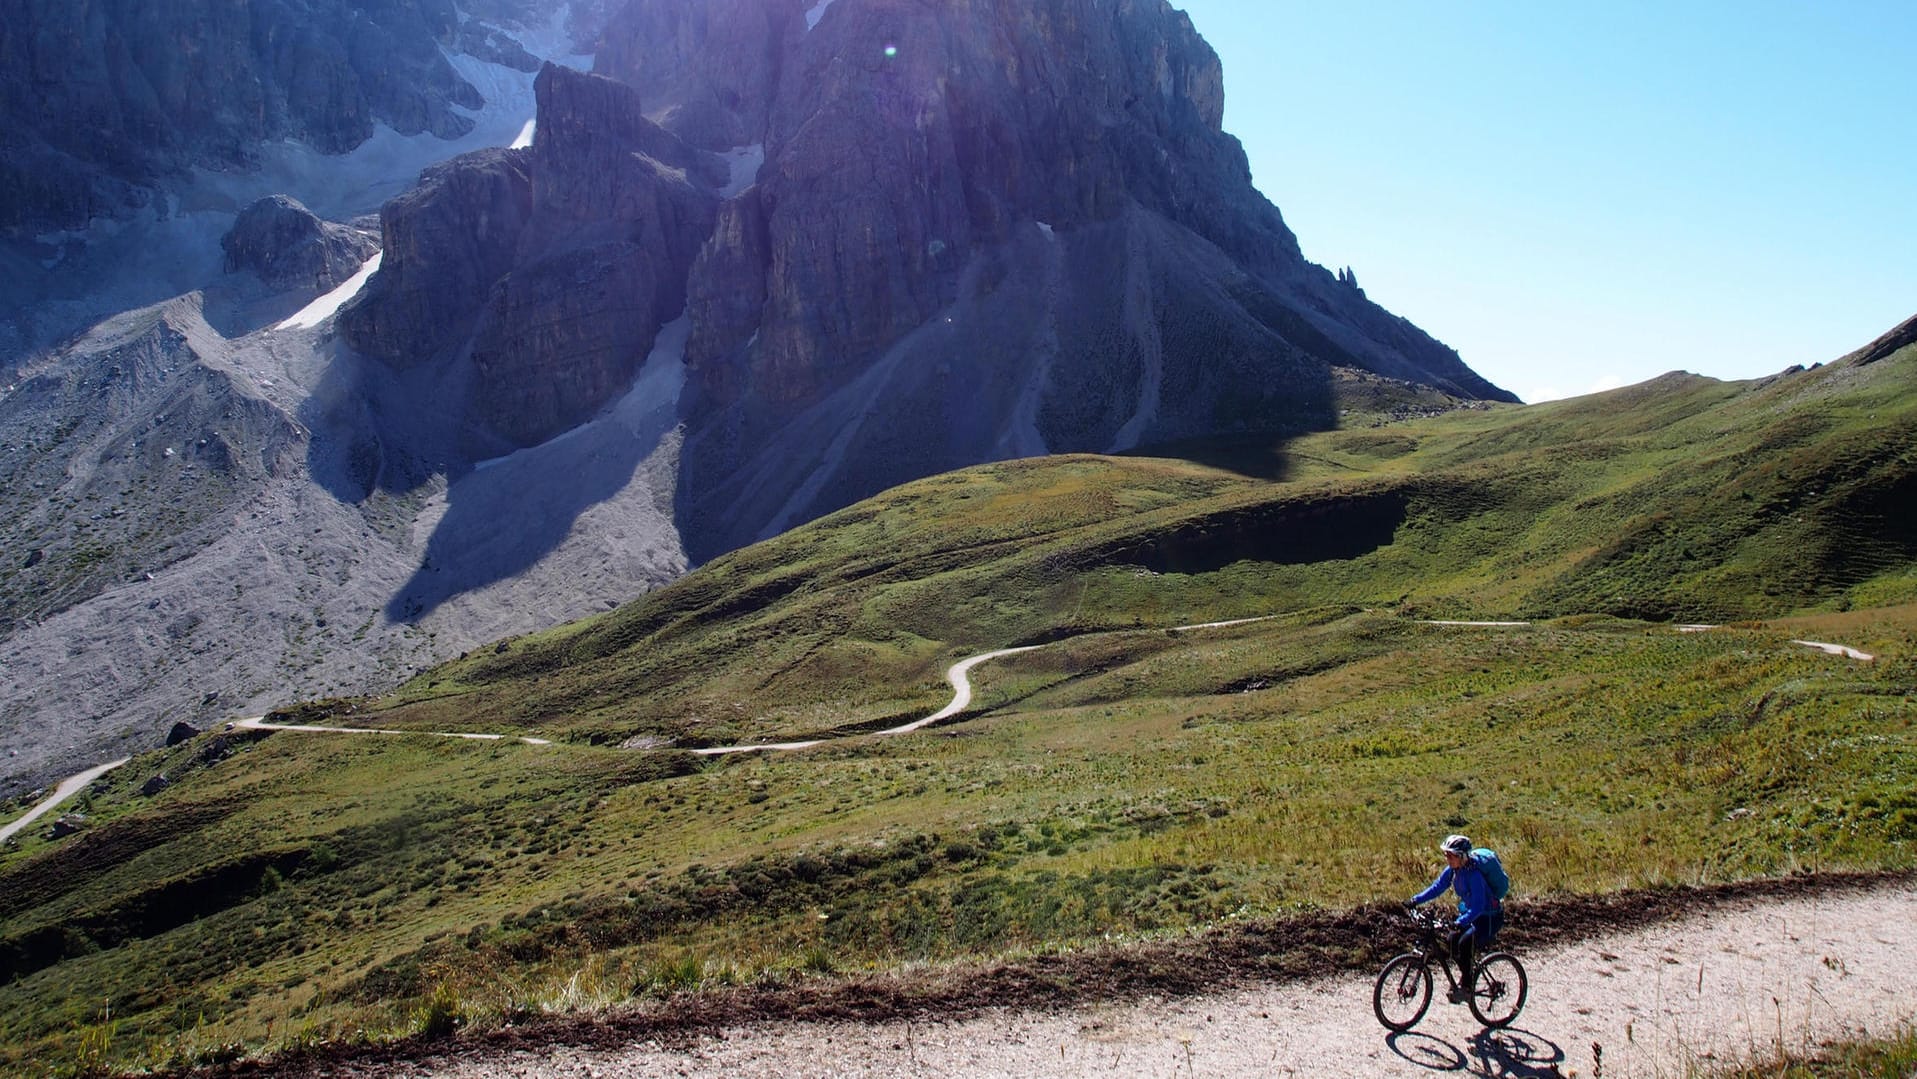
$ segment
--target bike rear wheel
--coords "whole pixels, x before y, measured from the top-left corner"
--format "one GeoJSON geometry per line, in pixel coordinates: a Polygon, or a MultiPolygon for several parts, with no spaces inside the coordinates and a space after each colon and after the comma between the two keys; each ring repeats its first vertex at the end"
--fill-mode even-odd
{"type": "Polygon", "coordinates": [[[1497,952],[1484,956],[1478,963],[1473,977],[1469,1005],[1474,1016],[1489,1029],[1505,1027],[1515,1020],[1523,1007],[1528,993],[1528,983],[1524,969],[1517,959],[1508,953],[1497,952]]]}
{"type": "Polygon", "coordinates": [[[1401,1032],[1409,1029],[1423,1017],[1430,1003],[1432,994],[1432,976],[1427,962],[1423,956],[1407,953],[1391,959],[1379,973],[1374,990],[1374,1011],[1381,1024],[1392,1031],[1401,1032]]]}

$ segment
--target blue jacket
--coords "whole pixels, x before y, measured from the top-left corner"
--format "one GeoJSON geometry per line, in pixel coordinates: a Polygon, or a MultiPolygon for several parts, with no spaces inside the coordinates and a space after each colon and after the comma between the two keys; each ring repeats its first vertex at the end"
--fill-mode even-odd
{"type": "Polygon", "coordinates": [[[1448,886],[1454,889],[1458,897],[1458,913],[1454,924],[1468,926],[1500,906],[1492,893],[1484,875],[1473,860],[1467,858],[1460,870],[1455,871],[1447,866],[1433,884],[1410,900],[1415,904],[1422,904],[1440,895],[1448,886]]]}

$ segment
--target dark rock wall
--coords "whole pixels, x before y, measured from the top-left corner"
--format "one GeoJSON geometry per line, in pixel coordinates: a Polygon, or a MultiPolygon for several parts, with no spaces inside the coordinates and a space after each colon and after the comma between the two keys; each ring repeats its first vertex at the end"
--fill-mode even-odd
{"type": "Polygon", "coordinates": [[[1252,188],[1242,149],[1220,130],[1223,71],[1185,17],[1161,2],[1113,3],[1096,0],[973,0],[930,7],[893,0],[838,0],[788,64],[766,135],[768,163],[757,189],[740,197],[759,205],[728,214],[766,227],[716,236],[699,271],[702,282],[730,296],[757,290],[744,280],[757,272],[768,299],[757,314],[730,303],[697,322],[690,353],[709,407],[724,407],[751,393],[778,407],[809,403],[867,362],[874,352],[951,301],[957,274],[979,246],[1002,243],[1019,222],[1044,221],[1063,229],[1113,218],[1134,202],[1185,225],[1252,267],[1280,279],[1303,272],[1296,242],[1276,211],[1252,188]],[[728,354],[756,331],[759,340],[750,358],[728,354]]]}
{"type": "Polygon", "coordinates": [[[377,4],[340,0],[168,0],[0,0],[0,113],[9,119],[0,135],[0,232],[78,226],[93,214],[111,214],[151,198],[149,184],[187,167],[244,168],[260,142],[293,137],[327,152],[343,152],[366,140],[379,120],[406,134],[462,135],[472,126],[455,108],[477,109],[484,99],[448,65],[439,46],[453,41],[460,23],[452,0],[389,0],[377,4]]]}
{"type": "Polygon", "coordinates": [[[464,155],[424,173],[419,186],[385,205],[381,212],[383,258],[380,270],[360,299],[340,313],[339,327],[345,339],[356,349],[402,369],[428,362],[465,338],[495,283],[513,267],[520,239],[533,208],[528,151],[492,149],[464,155]]]}
{"type": "MultiPolygon", "coordinates": [[[[1161,0],[837,0],[784,59],[762,133],[767,159],[755,185],[729,202],[693,271],[682,527],[698,559],[926,472],[1019,452],[1107,450],[1228,432],[1298,430],[1332,421],[1326,365],[1361,367],[1471,396],[1506,396],[1468,370],[1453,352],[1304,259],[1281,215],[1253,186],[1241,144],[1223,131],[1223,69],[1186,17],[1161,0]],[[992,298],[997,277],[1051,292],[1018,306],[992,298]],[[926,326],[951,318],[968,350],[947,357],[926,326]],[[939,392],[897,364],[953,372],[939,392]],[[1042,221],[1060,247],[1050,255],[1023,237],[1042,221]],[[851,386],[882,395],[849,421],[851,386]],[[941,391],[966,395],[956,404],[933,400],[941,391]],[[992,326],[960,326],[969,311],[992,326]],[[1024,398],[1000,391],[1037,383],[1024,398]]],[[[681,33],[665,51],[670,65],[694,71],[735,49],[681,33]]],[[[685,0],[640,0],[657,25],[685,0]]],[[[686,83],[660,80],[661,93],[685,92],[686,83]]],[[[656,116],[671,100],[648,101],[656,116]]]]}
{"type": "Polygon", "coordinates": [[[813,0],[704,0],[698,4],[674,0],[633,0],[608,22],[595,57],[594,71],[637,87],[653,119],[694,145],[707,150],[723,150],[762,141],[768,111],[784,65],[805,30],[804,13],[813,0]]]}
{"type": "Polygon", "coordinates": [[[474,429],[471,446],[497,448],[534,445],[575,425],[623,393],[652,346],[659,327],[684,310],[690,265],[712,230],[724,165],[645,119],[633,88],[612,80],[546,64],[535,83],[539,121],[532,148],[471,153],[426,174],[420,187],[382,209],[385,258],[370,287],[339,316],[343,335],[355,349],[400,369],[422,365],[471,365],[462,407],[474,429]]]}

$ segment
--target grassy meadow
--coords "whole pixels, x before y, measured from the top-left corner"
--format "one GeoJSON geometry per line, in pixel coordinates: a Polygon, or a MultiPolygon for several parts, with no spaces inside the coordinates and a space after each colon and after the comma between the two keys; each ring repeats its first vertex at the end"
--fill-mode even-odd
{"type": "MultiPolygon", "coordinates": [[[[1917,863],[1917,349],[1865,366],[1838,364],[1737,385],[1680,375],[1594,398],[1387,421],[1355,408],[1341,431],[1170,458],[1059,457],[986,466],[913,483],[716,562],[640,601],[577,624],[475,650],[377,700],[307,702],[285,716],[347,725],[539,735],[553,746],[356,735],[214,734],[135,760],[83,796],[89,827],[57,842],[35,830],[0,854],[0,1070],[32,1073],[201,1062],[289,1046],[431,1032],[710,986],[770,983],[1097,947],[1406,896],[1430,880],[1434,836],[1454,829],[1499,849],[1522,898],[1917,863]],[[975,668],[973,706],[952,722],[908,736],[871,735],[946,704],[945,668],[962,657],[1015,644],[1043,646],[975,668]],[[817,737],[830,743],[805,752],[701,757],[692,748],[817,737]],[[1793,641],[1841,641],[1878,657],[1861,663],[1793,641]],[[155,797],[137,792],[158,771],[175,781],[155,797]],[[1510,626],[1438,625],[1433,620],[1524,621],[1510,626]]],[[[1354,379],[1353,402],[1380,388],[1354,379]]]]}

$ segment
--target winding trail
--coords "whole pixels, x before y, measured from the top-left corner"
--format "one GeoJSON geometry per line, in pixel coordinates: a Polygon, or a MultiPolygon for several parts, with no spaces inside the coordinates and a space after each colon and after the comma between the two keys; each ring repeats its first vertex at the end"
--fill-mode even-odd
{"type": "Polygon", "coordinates": [[[29,826],[56,806],[74,795],[101,776],[130,762],[128,757],[83,771],[61,782],[52,793],[35,805],[19,818],[0,828],[0,842],[4,842],[18,832],[29,826]]]}
{"type": "Polygon", "coordinates": [[[1823,651],[1830,654],[1843,656],[1847,658],[1864,662],[1874,662],[1875,656],[1844,645],[1807,640],[1793,640],[1792,643],[1823,651]]]}
{"type": "Polygon", "coordinates": [[[545,746],[554,744],[549,740],[530,737],[494,734],[451,732],[426,732],[385,729],[266,723],[263,716],[237,720],[233,725],[238,728],[266,731],[283,731],[313,733],[367,734],[393,736],[411,735],[429,737],[489,741],[515,740],[524,744],[545,746]]]}
{"type": "MultiPolygon", "coordinates": [[[[905,724],[859,736],[882,737],[914,732],[962,713],[970,704],[974,694],[968,674],[976,667],[989,661],[1046,647],[1042,644],[1001,649],[972,656],[952,664],[945,677],[955,694],[951,702],[937,712],[905,724]]],[[[266,723],[263,716],[236,720],[233,726],[252,730],[312,733],[368,734],[391,736],[407,735],[489,741],[515,740],[528,745],[550,746],[552,741],[528,736],[453,732],[426,732],[385,729],[266,723]]],[[[62,782],[53,794],[18,819],[0,829],[1,843],[103,774],[127,763],[130,758],[89,769],[62,782]]],[[[699,756],[718,756],[762,752],[801,751],[843,738],[821,738],[799,741],[707,747],[690,751],[699,756]]],[[[1796,644],[1862,662],[1874,662],[1875,656],[1845,645],[1808,640],[1792,640],[1796,644]]],[[[1272,620],[1275,615],[1217,621],[1172,627],[1165,632],[1179,632],[1236,626],[1272,620]]],[[[1533,623],[1521,621],[1422,620],[1422,624],[1453,627],[1526,627],[1533,623]]],[[[1688,624],[1672,627],[1679,633],[1703,632],[1723,628],[1715,625],[1688,624]]]]}
{"type": "MultiPolygon", "coordinates": [[[[969,706],[974,694],[968,675],[974,667],[989,661],[1046,647],[1042,644],[1002,649],[973,656],[956,663],[947,670],[946,679],[954,691],[954,699],[938,712],[900,726],[873,732],[872,736],[889,736],[910,733],[959,714],[969,706]]],[[[703,748],[691,751],[699,755],[712,756],[765,751],[787,751],[811,748],[838,739],[815,739],[810,741],[753,744],[703,748]]],[[[1257,617],[1174,627],[1169,632],[1225,627],[1264,621],[1276,616],[1257,617]]]]}
{"type": "MultiPolygon", "coordinates": [[[[970,704],[973,694],[968,675],[972,668],[994,659],[1034,650],[1043,645],[1034,645],[999,650],[970,657],[955,664],[947,670],[947,681],[954,691],[954,698],[946,707],[933,714],[900,726],[874,732],[872,736],[889,736],[913,732],[960,713],[970,704]]],[[[808,741],[712,747],[693,750],[697,755],[712,756],[747,753],[765,750],[786,751],[811,748],[835,739],[816,739],[808,741]]]]}

